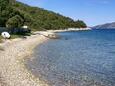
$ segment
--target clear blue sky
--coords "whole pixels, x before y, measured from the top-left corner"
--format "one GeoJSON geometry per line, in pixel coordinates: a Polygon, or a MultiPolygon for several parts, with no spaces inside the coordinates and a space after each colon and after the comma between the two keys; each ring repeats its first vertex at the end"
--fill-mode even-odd
{"type": "Polygon", "coordinates": [[[75,20],[80,19],[86,22],[88,26],[92,26],[105,23],[114,22],[115,22],[115,0],[17,0],[19,1],[27,4],[33,6],[41,7],[42,8],[56,12],[57,12],[66,16],[73,18],[75,20]]]}

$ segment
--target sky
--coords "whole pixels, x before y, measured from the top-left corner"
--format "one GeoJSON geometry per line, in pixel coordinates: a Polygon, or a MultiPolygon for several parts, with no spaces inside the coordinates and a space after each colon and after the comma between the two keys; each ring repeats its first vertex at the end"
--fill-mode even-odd
{"type": "Polygon", "coordinates": [[[77,20],[79,19],[84,21],[88,26],[94,26],[100,24],[115,22],[115,0],[16,0],[24,3],[25,3],[29,5],[42,8],[53,11],[57,13],[59,13],[65,16],[71,17],[72,19],[77,20]]]}

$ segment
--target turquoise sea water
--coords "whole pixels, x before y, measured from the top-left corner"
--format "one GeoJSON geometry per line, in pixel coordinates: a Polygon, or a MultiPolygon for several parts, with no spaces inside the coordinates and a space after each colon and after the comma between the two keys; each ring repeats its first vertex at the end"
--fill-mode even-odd
{"type": "Polygon", "coordinates": [[[86,31],[70,32],[66,32],[58,33],[61,37],[61,39],[57,39],[55,40],[51,39],[36,47],[35,50],[33,57],[33,59],[31,59],[27,60],[27,68],[36,76],[41,78],[41,80],[47,81],[50,85],[51,86],[115,86],[115,30],[110,30],[112,29],[108,30],[98,30],[86,31]]]}

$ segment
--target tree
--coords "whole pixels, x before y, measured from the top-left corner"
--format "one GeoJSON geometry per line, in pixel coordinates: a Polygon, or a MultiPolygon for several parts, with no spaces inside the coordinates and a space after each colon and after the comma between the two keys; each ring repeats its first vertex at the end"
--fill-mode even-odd
{"type": "Polygon", "coordinates": [[[73,25],[77,28],[86,28],[87,26],[82,20],[78,20],[74,22],[76,23],[73,25]]]}
{"type": "Polygon", "coordinates": [[[0,10],[4,10],[8,7],[6,6],[9,6],[10,2],[10,0],[0,0],[0,10]]]}
{"type": "Polygon", "coordinates": [[[6,23],[6,27],[11,28],[18,28],[22,26],[24,22],[24,20],[18,15],[15,16],[9,19],[6,23]]]}
{"type": "Polygon", "coordinates": [[[5,26],[6,21],[10,18],[10,13],[13,13],[11,11],[13,10],[11,4],[12,4],[12,0],[0,0],[0,26],[5,26]]]}

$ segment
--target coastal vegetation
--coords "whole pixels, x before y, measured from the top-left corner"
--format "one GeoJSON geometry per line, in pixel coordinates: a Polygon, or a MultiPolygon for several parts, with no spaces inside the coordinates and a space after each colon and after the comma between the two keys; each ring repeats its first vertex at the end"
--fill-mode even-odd
{"type": "Polygon", "coordinates": [[[42,8],[34,7],[32,7],[26,4],[24,4],[20,2],[13,0],[0,0],[0,27],[15,28],[19,28],[23,26],[23,25],[27,25],[28,26],[33,30],[42,30],[46,29],[44,30],[55,29],[53,30],[57,29],[74,28],[83,28],[87,27],[85,23],[81,20],[74,21],[74,20],[68,17],[66,17],[58,13],[55,13],[51,11],[46,10],[42,8]]]}
{"type": "Polygon", "coordinates": [[[76,21],[68,17],[62,15],[58,13],[52,12],[54,11],[49,11],[42,8],[29,6],[29,5],[19,2],[15,0],[0,0],[0,33],[4,31],[7,31],[11,33],[9,34],[13,34],[12,36],[13,38],[18,37],[20,37],[15,35],[26,35],[24,34],[32,31],[46,30],[50,30],[65,29],[70,28],[85,28],[88,26],[83,22],[85,21],[80,20],[76,20],[76,21]],[[23,28],[21,27],[25,25],[29,27],[29,30],[22,30],[25,28],[21,29],[23,28]]]}

